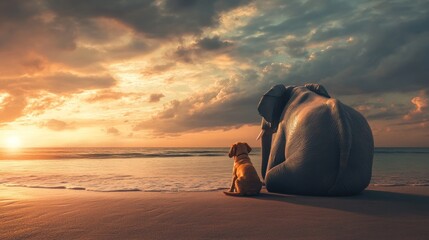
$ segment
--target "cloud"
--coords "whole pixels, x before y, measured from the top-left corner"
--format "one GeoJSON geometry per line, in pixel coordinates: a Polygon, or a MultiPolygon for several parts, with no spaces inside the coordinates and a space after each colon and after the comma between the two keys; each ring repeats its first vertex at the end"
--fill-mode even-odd
{"type": "Polygon", "coordinates": [[[427,95],[417,93],[429,89],[427,85],[429,58],[429,31],[428,2],[423,0],[386,2],[381,0],[349,1],[330,0],[314,2],[298,0],[238,1],[224,0],[204,1],[194,0],[126,1],[41,0],[37,1],[0,1],[0,119],[2,123],[11,122],[25,115],[56,119],[55,114],[76,114],[67,103],[82,104],[86,110],[98,109],[104,113],[94,112],[94,118],[107,116],[124,124],[132,124],[135,130],[151,130],[158,134],[177,134],[214,129],[229,129],[260,122],[256,107],[262,94],[275,84],[300,85],[310,82],[322,83],[334,97],[346,99],[372,122],[385,122],[410,127],[427,121],[427,95]],[[376,101],[398,93],[403,94],[395,101],[376,101]],[[115,118],[125,112],[131,112],[126,122],[115,118]],[[148,104],[142,107],[142,103],[161,101],[166,104],[148,104]],[[140,95],[139,91],[153,93],[140,95]],[[169,96],[168,100],[158,90],[169,96]]]}
{"type": "Polygon", "coordinates": [[[106,128],[106,133],[108,133],[110,135],[118,136],[120,135],[120,131],[116,128],[115,127],[111,127],[107,129],[106,128]]]}
{"type": "Polygon", "coordinates": [[[67,73],[62,73],[46,77],[39,80],[38,82],[43,89],[55,93],[71,93],[78,92],[84,90],[93,89],[108,88],[113,86],[116,84],[116,80],[112,77],[108,75],[98,75],[90,76],[92,75],[80,76],[75,74],[67,73]]]}
{"type": "Polygon", "coordinates": [[[23,112],[23,115],[27,115],[36,116],[43,114],[46,110],[54,109],[63,105],[66,101],[65,97],[58,96],[54,94],[50,94],[45,92],[46,93],[41,94],[37,97],[34,97],[29,99],[23,112]]]}
{"type": "Polygon", "coordinates": [[[48,0],[50,9],[60,16],[69,17],[76,19],[99,18],[110,18],[121,22],[131,27],[135,30],[152,38],[167,38],[190,34],[200,34],[204,28],[216,26],[219,22],[219,15],[223,12],[231,10],[239,6],[247,4],[249,1],[226,0],[206,1],[179,1],[175,0],[155,1],[150,0],[134,1],[121,1],[109,0],[105,1],[97,0],[88,1],[80,0],[73,1],[63,0],[48,0]]]}
{"type": "Polygon", "coordinates": [[[0,78],[0,84],[2,87],[0,93],[7,93],[8,95],[3,101],[0,106],[0,122],[11,122],[24,115],[38,115],[42,113],[47,109],[57,107],[64,103],[65,100],[59,95],[68,95],[77,93],[91,89],[100,89],[112,87],[116,84],[116,80],[107,75],[79,75],[72,73],[58,73],[54,75],[42,76],[28,76],[10,79],[0,78]],[[47,96],[48,93],[52,95],[47,96]]]}
{"type": "Polygon", "coordinates": [[[51,119],[41,124],[42,127],[45,127],[53,131],[59,131],[70,130],[75,128],[72,124],[64,122],[64,121],[53,119],[51,119]]]}
{"type": "Polygon", "coordinates": [[[287,40],[285,44],[286,48],[286,53],[290,56],[292,57],[307,58],[309,53],[308,52],[306,48],[306,42],[301,40],[295,39],[289,39],[291,40],[287,40]]]}
{"type": "Polygon", "coordinates": [[[395,101],[386,101],[382,98],[375,99],[364,97],[358,100],[354,100],[350,106],[365,116],[368,120],[372,121],[376,121],[383,120],[381,121],[399,120],[409,109],[409,105],[403,104],[401,100],[398,100],[404,96],[394,95],[395,101]]]}
{"type": "Polygon", "coordinates": [[[156,113],[148,120],[143,121],[134,126],[134,131],[145,130],[152,130],[157,134],[178,134],[184,132],[191,132],[200,131],[208,129],[224,129],[237,128],[245,124],[253,124],[259,121],[259,117],[256,108],[259,100],[262,95],[269,88],[256,92],[247,92],[244,87],[236,85],[239,81],[232,79],[218,82],[206,90],[182,100],[173,100],[166,104],[162,110],[156,113]]]}
{"type": "Polygon", "coordinates": [[[8,95],[1,103],[0,101],[0,124],[3,123],[13,121],[18,118],[23,114],[23,111],[27,103],[27,99],[23,96],[18,95],[16,96],[12,95],[8,95]]]}
{"type": "Polygon", "coordinates": [[[188,63],[193,63],[197,61],[200,62],[205,58],[209,58],[215,55],[224,54],[231,50],[234,44],[230,41],[225,40],[221,40],[219,36],[215,36],[213,37],[207,37],[199,39],[194,42],[188,46],[179,46],[173,54],[174,57],[181,61],[188,63]]]}
{"type": "Polygon", "coordinates": [[[232,43],[228,41],[225,41],[221,40],[219,36],[215,36],[213,37],[206,37],[201,39],[197,41],[196,46],[197,46],[201,49],[211,51],[222,49],[232,45],[232,43]]]}
{"type": "Polygon", "coordinates": [[[413,98],[412,98],[411,102],[415,105],[415,110],[411,111],[416,114],[420,114],[424,112],[427,109],[428,105],[428,98],[418,96],[413,98]]]}
{"type": "Polygon", "coordinates": [[[369,120],[394,120],[399,118],[403,115],[404,111],[401,110],[403,109],[399,109],[392,107],[381,107],[381,108],[374,110],[370,114],[366,114],[366,118],[369,120]]]}
{"type": "Polygon", "coordinates": [[[381,1],[367,1],[359,3],[329,0],[319,2],[315,4],[303,1],[275,1],[276,7],[268,9],[245,26],[239,30],[242,34],[231,39],[239,45],[233,53],[243,61],[252,61],[258,65],[275,62],[282,58],[284,63],[292,66],[281,82],[288,84],[302,84],[308,82],[318,82],[327,86],[335,95],[360,94],[387,92],[417,91],[427,86],[426,81],[429,77],[429,72],[425,70],[425,66],[429,64],[429,56],[423,53],[428,51],[429,31],[427,27],[429,20],[425,11],[419,11],[429,7],[428,1],[418,1],[411,5],[404,1],[396,1],[394,7],[381,1]]]}
{"type": "Polygon", "coordinates": [[[79,92],[84,90],[108,88],[113,86],[117,83],[115,79],[108,75],[79,75],[72,73],[57,73],[53,75],[43,76],[23,77],[12,79],[0,79],[0,84],[8,91],[29,91],[39,91],[44,90],[53,93],[74,93],[79,92]]]}
{"type": "Polygon", "coordinates": [[[165,95],[161,93],[152,93],[154,94],[150,94],[148,101],[151,103],[159,102],[161,99],[161,98],[165,97],[165,95]]]}
{"type": "MultiPolygon", "coordinates": [[[[429,62],[428,52],[429,30],[429,18],[420,10],[429,4],[421,0],[412,6],[404,1],[395,2],[396,7],[391,7],[379,1],[367,1],[359,3],[329,0],[316,3],[301,1],[271,1],[266,4],[256,3],[256,7],[263,10],[245,25],[237,29],[233,34],[226,36],[202,37],[187,45],[180,45],[175,52],[175,57],[183,62],[200,64],[215,54],[225,54],[231,56],[236,64],[231,66],[229,72],[242,77],[228,80],[224,88],[215,84],[187,98],[174,100],[166,105],[150,119],[135,126],[135,130],[150,129],[162,133],[176,133],[209,129],[238,127],[247,124],[257,124],[259,119],[256,109],[257,104],[262,94],[275,84],[298,85],[311,82],[322,83],[332,95],[342,98],[352,95],[364,96],[372,100],[377,95],[400,92],[409,94],[427,87],[426,81],[429,77],[425,67],[429,62]],[[239,63],[246,63],[249,68],[238,68],[239,63]],[[154,121],[161,124],[149,124],[154,121]],[[230,92],[227,88],[235,89],[230,92]]],[[[398,101],[394,103],[376,103],[361,104],[360,109],[370,120],[399,121],[410,110],[405,102],[398,101]]]]}
{"type": "MultiPolygon", "coordinates": [[[[0,8],[1,19],[0,24],[0,71],[5,75],[12,75],[33,74],[53,68],[71,68],[80,72],[94,73],[95,69],[98,73],[105,72],[105,63],[126,59],[150,53],[161,47],[163,43],[178,41],[183,37],[192,36],[198,39],[205,29],[218,26],[222,14],[249,3],[250,1],[217,0],[208,2],[202,1],[153,1],[149,0],[137,1],[102,1],[98,0],[86,1],[79,0],[71,2],[67,0],[42,0],[37,2],[19,1],[2,1],[0,8]]],[[[202,46],[210,46],[210,42],[202,46]]]]}
{"type": "Polygon", "coordinates": [[[94,94],[90,96],[87,98],[86,99],[87,102],[92,103],[101,101],[112,100],[117,100],[130,95],[134,95],[133,94],[121,92],[113,91],[109,89],[105,90],[98,91],[94,94]]]}
{"type": "Polygon", "coordinates": [[[429,99],[426,95],[424,91],[421,91],[419,95],[420,96],[413,97],[411,100],[412,105],[413,103],[414,108],[405,115],[403,117],[404,120],[411,121],[409,120],[417,121],[421,120],[425,121],[429,121],[429,117],[428,108],[429,99]]]}
{"type": "Polygon", "coordinates": [[[143,75],[151,75],[162,74],[162,73],[167,71],[173,68],[177,64],[174,62],[168,62],[164,64],[155,65],[148,67],[143,71],[142,72],[143,75]]]}

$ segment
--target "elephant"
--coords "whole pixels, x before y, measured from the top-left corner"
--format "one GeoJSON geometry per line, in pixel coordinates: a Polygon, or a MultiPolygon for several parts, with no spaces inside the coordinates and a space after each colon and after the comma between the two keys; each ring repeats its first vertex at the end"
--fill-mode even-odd
{"type": "Polygon", "coordinates": [[[325,196],[347,196],[361,193],[369,184],[371,179],[374,148],[374,142],[372,132],[368,123],[364,116],[352,108],[331,97],[323,86],[315,83],[302,86],[294,86],[276,85],[263,95],[258,106],[258,111],[262,118],[260,138],[262,147],[261,175],[269,192],[304,195],[325,196]]]}

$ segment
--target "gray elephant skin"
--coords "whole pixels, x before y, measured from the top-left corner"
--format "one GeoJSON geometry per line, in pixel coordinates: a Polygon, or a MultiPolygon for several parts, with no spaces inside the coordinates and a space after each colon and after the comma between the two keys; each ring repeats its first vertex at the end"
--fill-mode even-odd
{"type": "Polygon", "coordinates": [[[258,108],[259,113],[262,117],[262,130],[260,136],[262,140],[262,166],[261,173],[269,192],[292,194],[340,196],[353,195],[361,192],[368,186],[371,179],[374,144],[371,130],[366,120],[360,113],[330,96],[323,86],[316,84],[307,84],[303,86],[291,86],[277,85],[273,87],[261,98],[258,108]]]}

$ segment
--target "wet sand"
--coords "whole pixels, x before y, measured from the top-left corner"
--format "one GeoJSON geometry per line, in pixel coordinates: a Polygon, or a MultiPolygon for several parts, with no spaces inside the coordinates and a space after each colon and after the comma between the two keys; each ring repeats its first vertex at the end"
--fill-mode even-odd
{"type": "Polygon", "coordinates": [[[220,192],[163,193],[157,192],[114,192],[110,193],[55,189],[39,189],[0,187],[0,239],[426,239],[429,234],[429,187],[371,187],[360,195],[351,197],[316,197],[272,194],[264,191],[260,196],[251,198],[229,197],[220,192]]]}

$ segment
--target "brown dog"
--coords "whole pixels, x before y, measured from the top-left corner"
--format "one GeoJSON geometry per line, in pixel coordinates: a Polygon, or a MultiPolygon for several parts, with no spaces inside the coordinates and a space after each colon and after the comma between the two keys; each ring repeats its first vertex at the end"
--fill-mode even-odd
{"type": "Polygon", "coordinates": [[[235,196],[250,196],[259,194],[262,186],[262,183],[259,178],[256,171],[249,158],[248,153],[252,150],[250,146],[246,143],[237,142],[231,146],[229,154],[230,158],[234,156],[233,175],[232,184],[229,190],[224,192],[226,195],[235,196]]]}

